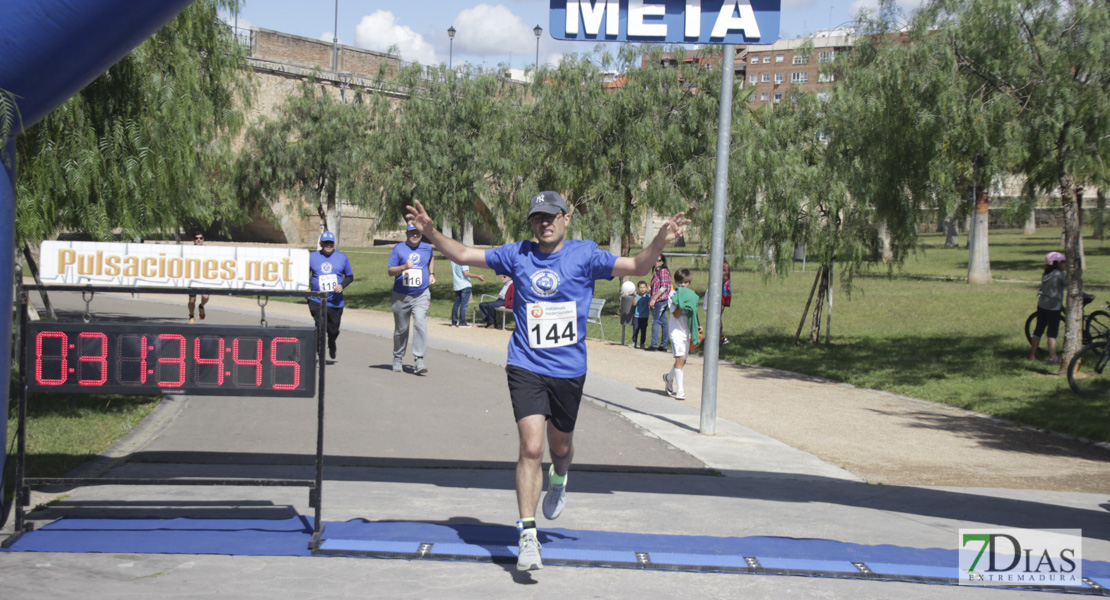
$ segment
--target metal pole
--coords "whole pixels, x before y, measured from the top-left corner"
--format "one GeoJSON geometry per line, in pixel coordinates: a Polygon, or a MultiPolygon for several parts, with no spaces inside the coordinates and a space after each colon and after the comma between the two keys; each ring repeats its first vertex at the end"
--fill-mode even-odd
{"type": "Polygon", "coordinates": [[[337,47],[338,40],[337,36],[338,18],[338,0],[335,0],[335,18],[333,28],[333,52],[332,71],[338,71],[338,45],[337,47]]]}
{"type": "Polygon", "coordinates": [[[705,331],[703,380],[701,408],[700,433],[710,435],[715,433],[718,362],[719,356],[719,342],[725,232],[725,221],[728,186],[728,169],[731,132],[732,89],[733,85],[735,46],[727,43],[723,48],[722,71],[717,148],[710,254],[710,270],[705,331]]]}

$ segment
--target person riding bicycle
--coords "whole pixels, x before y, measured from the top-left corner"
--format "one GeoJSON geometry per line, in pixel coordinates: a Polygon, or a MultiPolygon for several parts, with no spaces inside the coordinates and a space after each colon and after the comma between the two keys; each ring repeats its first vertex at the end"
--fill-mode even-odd
{"type": "Polygon", "coordinates": [[[1064,270],[1066,256],[1062,253],[1053,251],[1048,253],[1045,258],[1046,265],[1042,278],[1042,282],[1038,295],[1036,326],[1032,338],[1032,349],[1030,360],[1036,361],[1041,336],[1047,328],[1049,357],[1048,362],[1053,363],[1059,363],[1060,359],[1057,355],[1057,338],[1067,279],[1064,270]]]}

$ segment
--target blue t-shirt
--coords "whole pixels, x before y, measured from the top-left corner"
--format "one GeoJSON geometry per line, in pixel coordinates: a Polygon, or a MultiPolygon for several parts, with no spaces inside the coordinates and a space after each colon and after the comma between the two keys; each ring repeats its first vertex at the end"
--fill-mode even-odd
{"type": "Polygon", "coordinates": [[[405,242],[398,243],[393,248],[387,266],[392,267],[403,265],[412,257],[414,273],[403,272],[396,276],[393,291],[398,293],[410,295],[418,295],[428,288],[429,280],[429,267],[432,257],[433,248],[429,243],[422,241],[414,249],[405,242]],[[414,282],[418,285],[406,285],[406,282],[414,282]]]}
{"type": "Polygon", "coordinates": [[[596,243],[588,240],[565,240],[562,249],[552,254],[541,253],[536,242],[523,241],[487,250],[485,256],[487,265],[499,274],[511,276],[515,285],[513,315],[517,325],[509,339],[507,364],[543,375],[560,378],[573,378],[585,375],[587,368],[586,344],[586,320],[593,297],[595,279],[611,279],[616,257],[612,254],[598,249],[596,243]],[[552,314],[568,315],[564,304],[561,311],[545,310],[545,306],[528,307],[534,303],[569,303],[573,305],[575,319],[545,320],[552,314]],[[533,347],[565,343],[569,335],[574,337],[573,343],[551,347],[533,347]]]}
{"type": "Polygon", "coordinates": [[[649,318],[651,310],[649,305],[650,299],[650,293],[646,294],[637,294],[635,298],[635,307],[634,318],[649,318]]]}
{"type": "MultiPolygon", "coordinates": [[[[354,276],[347,256],[343,252],[336,250],[329,256],[325,256],[320,250],[310,253],[310,290],[317,291],[324,289],[330,290],[336,285],[342,284],[346,276],[354,276]]],[[[344,307],[345,303],[343,293],[330,293],[327,298],[327,306],[338,308],[344,307]]],[[[320,298],[310,297],[309,300],[313,302],[320,302],[320,298]]]]}
{"type": "Polygon", "coordinates": [[[453,281],[453,291],[457,292],[467,288],[472,288],[472,283],[469,278],[464,274],[469,271],[469,267],[452,262],[450,262],[452,271],[453,281]]]}

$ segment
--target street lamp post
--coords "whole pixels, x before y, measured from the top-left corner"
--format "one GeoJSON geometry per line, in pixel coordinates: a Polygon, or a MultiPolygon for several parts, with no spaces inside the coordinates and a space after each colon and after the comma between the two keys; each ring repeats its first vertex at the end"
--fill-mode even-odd
{"type": "Polygon", "coordinates": [[[335,0],[335,19],[333,27],[333,52],[332,71],[338,71],[338,50],[337,46],[338,40],[337,36],[338,8],[338,0],[335,0]]]}
{"type": "Polygon", "coordinates": [[[449,69],[453,68],[453,39],[456,33],[456,29],[451,25],[447,31],[449,38],[449,69]]]}
{"type": "Polygon", "coordinates": [[[540,38],[542,34],[543,30],[539,25],[536,25],[533,30],[537,40],[536,49],[536,56],[535,71],[538,72],[539,66],[538,67],[539,53],[539,46],[540,38]]]}

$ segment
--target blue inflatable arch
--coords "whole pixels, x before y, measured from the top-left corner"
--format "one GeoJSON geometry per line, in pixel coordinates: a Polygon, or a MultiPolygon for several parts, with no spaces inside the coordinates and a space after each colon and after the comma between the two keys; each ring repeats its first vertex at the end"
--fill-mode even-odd
{"type": "Polygon", "coordinates": [[[15,197],[16,191],[15,136],[33,125],[104,72],[190,4],[191,0],[9,0],[0,9],[0,88],[14,95],[19,113],[11,137],[2,141],[8,158],[0,172],[0,309],[0,370],[4,375],[0,391],[0,407],[4,407],[4,418],[0,418],[0,474],[4,471],[7,446],[7,417],[11,360],[12,310],[15,255],[15,197]]]}

